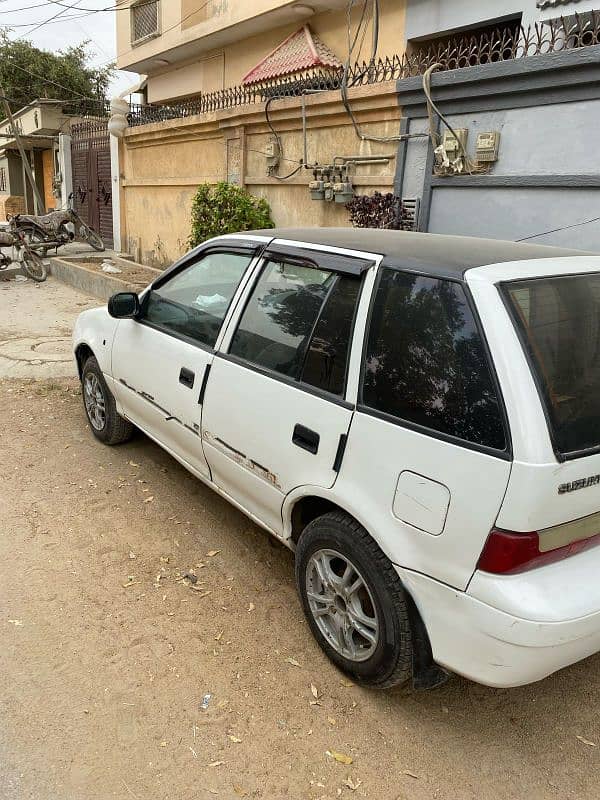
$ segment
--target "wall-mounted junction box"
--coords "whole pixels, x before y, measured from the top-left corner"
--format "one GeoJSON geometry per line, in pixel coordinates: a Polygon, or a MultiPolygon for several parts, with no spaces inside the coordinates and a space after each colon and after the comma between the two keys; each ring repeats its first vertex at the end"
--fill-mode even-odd
{"type": "Polygon", "coordinates": [[[280,162],[280,148],[278,140],[275,136],[271,136],[268,141],[265,147],[264,153],[266,157],[267,173],[270,175],[274,173],[280,162]]]}
{"type": "Polygon", "coordinates": [[[469,130],[465,128],[455,128],[453,133],[449,130],[445,130],[443,138],[443,146],[450,161],[453,161],[461,157],[466,150],[469,130]]]}
{"type": "Polygon", "coordinates": [[[500,131],[488,131],[479,133],[477,137],[476,150],[476,159],[480,162],[494,162],[498,160],[500,137],[500,131]]]}

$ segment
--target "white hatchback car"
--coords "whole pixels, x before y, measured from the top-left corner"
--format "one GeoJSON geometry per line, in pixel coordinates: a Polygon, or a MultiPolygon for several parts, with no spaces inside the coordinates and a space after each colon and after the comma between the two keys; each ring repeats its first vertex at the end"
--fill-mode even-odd
{"type": "Polygon", "coordinates": [[[125,441],[136,425],[195,475],[296,551],[296,580],[303,608],[314,636],[330,658],[357,681],[384,688],[409,679],[418,687],[435,686],[452,671],[487,685],[507,687],[535,681],[600,649],[600,257],[528,245],[377,230],[301,229],[263,231],[218,237],[198,247],[165,272],[143,294],[119,293],[105,307],[81,313],[74,334],[74,349],[92,433],[107,445],[125,441]]]}

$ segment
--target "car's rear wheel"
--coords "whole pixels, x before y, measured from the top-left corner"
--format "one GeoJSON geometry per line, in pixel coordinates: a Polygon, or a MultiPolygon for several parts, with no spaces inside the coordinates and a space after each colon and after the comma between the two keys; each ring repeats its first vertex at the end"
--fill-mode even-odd
{"type": "Polygon", "coordinates": [[[406,682],[412,675],[412,640],[405,592],[393,566],[364,528],[344,512],[331,512],[312,521],[302,533],[296,550],[296,580],[305,615],[316,639],[329,658],[343,671],[362,684],[385,688],[406,682]]]}
{"type": "Polygon", "coordinates": [[[134,429],[133,425],[118,414],[114,398],[108,387],[97,362],[91,355],[85,362],[82,372],[82,388],[85,411],[93,434],[101,441],[109,445],[115,445],[126,441],[132,437],[134,429]]]}

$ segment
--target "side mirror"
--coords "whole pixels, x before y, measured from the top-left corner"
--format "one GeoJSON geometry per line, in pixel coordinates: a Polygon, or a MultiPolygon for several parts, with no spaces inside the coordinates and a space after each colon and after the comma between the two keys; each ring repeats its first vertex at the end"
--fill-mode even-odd
{"type": "Polygon", "coordinates": [[[127,318],[134,318],[138,316],[140,311],[140,307],[139,298],[137,294],[133,292],[119,292],[110,297],[108,304],[108,311],[111,316],[118,319],[127,318]]]}

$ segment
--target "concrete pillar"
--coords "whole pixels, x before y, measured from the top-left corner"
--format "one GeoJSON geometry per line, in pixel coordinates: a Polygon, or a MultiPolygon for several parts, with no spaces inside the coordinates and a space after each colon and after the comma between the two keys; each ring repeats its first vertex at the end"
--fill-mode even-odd
{"type": "Polygon", "coordinates": [[[58,157],[59,161],[59,167],[61,175],[61,207],[65,208],[68,204],[69,198],[73,191],[71,152],[71,137],[69,134],[59,133],[59,153],[58,157]]]}
{"type": "Polygon", "coordinates": [[[121,231],[121,207],[120,182],[119,139],[115,136],[111,134],[110,141],[111,175],[112,197],[113,235],[113,247],[116,252],[122,252],[121,231]]]}

